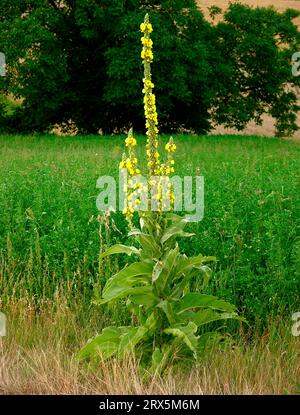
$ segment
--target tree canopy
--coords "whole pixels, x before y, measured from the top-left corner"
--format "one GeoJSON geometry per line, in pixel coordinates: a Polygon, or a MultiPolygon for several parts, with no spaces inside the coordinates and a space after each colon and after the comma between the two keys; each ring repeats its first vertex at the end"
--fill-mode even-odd
{"type": "Polygon", "coordinates": [[[278,134],[290,134],[296,130],[297,97],[294,89],[299,83],[299,78],[293,77],[290,62],[292,54],[300,48],[300,34],[293,20],[299,13],[290,9],[281,14],[273,8],[253,8],[239,4],[232,4],[219,23],[212,23],[205,19],[194,0],[179,1],[117,0],[1,0],[0,11],[0,50],[5,53],[7,65],[7,76],[0,79],[0,86],[3,93],[10,93],[23,99],[23,105],[9,117],[0,117],[0,123],[6,122],[10,127],[24,131],[45,131],[55,124],[73,120],[81,133],[94,133],[101,129],[106,133],[126,129],[132,125],[141,132],[144,127],[141,100],[143,70],[141,65],[139,24],[146,12],[150,13],[152,22],[155,27],[153,76],[158,100],[158,111],[161,131],[193,130],[198,133],[207,133],[216,122],[242,129],[251,119],[260,124],[263,112],[275,117],[278,134]]]}

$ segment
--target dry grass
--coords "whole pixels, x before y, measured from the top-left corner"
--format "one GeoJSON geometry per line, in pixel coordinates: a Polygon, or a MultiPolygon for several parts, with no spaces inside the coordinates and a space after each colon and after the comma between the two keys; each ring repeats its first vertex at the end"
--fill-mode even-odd
{"type": "Polygon", "coordinates": [[[170,371],[163,379],[158,377],[152,379],[146,383],[142,382],[134,358],[122,363],[115,361],[100,364],[93,368],[78,363],[74,356],[76,351],[84,342],[88,335],[87,330],[78,326],[75,315],[64,306],[44,305],[38,315],[28,303],[10,305],[7,311],[9,318],[9,332],[7,337],[0,340],[0,394],[198,394],[273,394],[294,393],[300,383],[300,339],[292,337],[289,330],[279,328],[275,331],[275,326],[261,338],[257,336],[251,346],[243,339],[233,350],[223,351],[219,350],[209,354],[207,359],[187,373],[170,371]]]}

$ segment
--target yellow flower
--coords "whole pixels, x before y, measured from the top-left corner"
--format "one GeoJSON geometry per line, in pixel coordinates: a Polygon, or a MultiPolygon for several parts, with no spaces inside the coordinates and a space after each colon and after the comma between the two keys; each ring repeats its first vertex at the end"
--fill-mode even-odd
{"type": "MultiPolygon", "coordinates": [[[[162,165],[160,161],[160,155],[158,149],[158,118],[156,104],[156,98],[153,90],[155,86],[152,81],[151,70],[151,64],[154,57],[152,49],[153,42],[150,36],[153,30],[151,23],[149,21],[149,16],[145,15],[145,21],[140,25],[140,29],[143,34],[141,38],[142,48],[141,55],[144,66],[143,92],[144,96],[143,98],[147,141],[146,147],[147,161],[149,172],[148,181],[149,187],[139,182],[133,183],[132,176],[141,174],[135,154],[135,148],[137,141],[133,136],[132,129],[130,130],[125,142],[128,151],[127,155],[124,155],[120,163],[120,167],[126,167],[129,175],[128,186],[124,186],[124,190],[126,194],[127,207],[122,211],[130,223],[135,210],[138,210],[137,206],[141,204],[141,198],[144,193],[152,192],[155,189],[154,193],[158,193],[154,196],[158,201],[158,211],[162,211],[164,202],[162,192],[162,185],[163,181],[162,176],[168,176],[174,172],[174,162],[172,154],[176,150],[176,146],[173,141],[172,137],[165,147],[168,154],[167,161],[162,165]],[[161,176],[158,180],[151,180],[151,176],[161,176]],[[138,198],[133,200],[135,194],[138,198]]],[[[166,195],[174,202],[174,192],[172,184],[168,182],[168,188],[166,195]]]]}
{"type": "Polygon", "coordinates": [[[152,25],[151,23],[150,23],[147,24],[147,29],[150,34],[153,30],[152,25]]]}
{"type": "Polygon", "coordinates": [[[168,143],[165,145],[165,149],[166,151],[172,153],[170,152],[175,152],[176,148],[176,145],[173,143],[168,143]]]}
{"type": "Polygon", "coordinates": [[[126,138],[125,142],[127,147],[131,146],[135,146],[137,143],[136,139],[134,137],[130,137],[130,136],[126,138]]]}

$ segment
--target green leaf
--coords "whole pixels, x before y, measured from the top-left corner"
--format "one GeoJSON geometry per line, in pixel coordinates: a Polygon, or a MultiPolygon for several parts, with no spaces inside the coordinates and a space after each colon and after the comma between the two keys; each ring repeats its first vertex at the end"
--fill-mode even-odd
{"type": "Polygon", "coordinates": [[[102,333],[98,335],[92,339],[78,352],[77,356],[79,360],[90,358],[100,357],[106,359],[112,356],[117,352],[120,341],[120,338],[122,331],[120,328],[112,327],[108,327],[103,329],[102,333]]]}
{"type": "Polygon", "coordinates": [[[143,250],[144,256],[152,258],[158,257],[159,255],[159,247],[156,242],[153,236],[149,234],[142,233],[139,229],[135,229],[128,233],[129,236],[136,236],[136,238],[143,250]]]}
{"type": "Polygon", "coordinates": [[[197,325],[192,322],[189,322],[187,326],[179,326],[163,330],[166,334],[170,334],[174,336],[179,338],[182,342],[186,344],[191,351],[192,351],[195,358],[197,358],[197,352],[198,338],[195,334],[197,330],[197,325]]]}
{"type": "Polygon", "coordinates": [[[219,299],[215,296],[195,293],[194,293],[187,293],[182,299],[176,309],[177,313],[178,314],[194,308],[209,308],[224,311],[233,312],[237,310],[235,306],[223,300],[219,299]]]}
{"type": "Polygon", "coordinates": [[[180,261],[178,261],[178,265],[176,270],[176,274],[180,274],[185,273],[190,270],[195,268],[196,269],[201,269],[204,263],[214,261],[216,261],[216,258],[212,256],[204,256],[200,255],[193,257],[189,258],[185,255],[181,255],[180,257],[180,261]]]}
{"type": "Polygon", "coordinates": [[[140,339],[136,336],[139,329],[138,327],[132,327],[128,332],[128,333],[123,336],[120,342],[118,349],[118,356],[123,356],[127,351],[127,353],[133,350],[134,347],[139,340],[140,339]]]}
{"type": "Polygon", "coordinates": [[[148,334],[153,334],[157,326],[157,321],[153,312],[146,320],[144,324],[138,327],[131,328],[131,329],[128,333],[124,335],[120,343],[118,351],[119,355],[122,355],[127,352],[132,351],[137,344],[143,340],[146,340],[148,334]]]}
{"type": "Polygon", "coordinates": [[[174,324],[176,323],[176,316],[173,309],[172,303],[169,302],[171,301],[165,300],[163,301],[162,301],[158,304],[157,305],[158,308],[162,309],[167,317],[169,324],[173,325],[174,324]]]}
{"type": "Polygon", "coordinates": [[[198,327],[209,323],[221,320],[232,319],[234,319],[245,322],[247,321],[242,317],[240,317],[237,313],[233,312],[222,312],[222,313],[214,311],[210,309],[204,309],[206,310],[201,310],[196,313],[191,314],[191,319],[198,327]]]}
{"type": "Polygon", "coordinates": [[[106,291],[105,295],[103,295],[103,299],[97,300],[96,304],[100,305],[115,300],[130,296],[148,296],[149,300],[152,299],[152,290],[151,286],[135,287],[131,287],[119,285],[113,285],[110,289],[106,291]]]}
{"type": "Polygon", "coordinates": [[[185,226],[187,222],[185,219],[184,219],[179,222],[172,225],[165,231],[161,239],[161,243],[163,244],[168,241],[171,237],[189,237],[194,236],[194,233],[188,233],[183,231],[183,229],[185,226]]]}
{"type": "Polygon", "coordinates": [[[153,267],[152,263],[142,262],[136,262],[124,268],[107,281],[102,293],[102,299],[97,300],[97,304],[103,304],[108,302],[114,300],[127,296],[131,294],[142,295],[146,295],[151,292],[150,277],[153,267]]]}
{"type": "Polygon", "coordinates": [[[149,375],[153,375],[156,374],[161,375],[161,374],[166,367],[171,361],[174,354],[173,351],[173,345],[164,344],[162,347],[162,351],[160,351],[160,349],[156,347],[152,355],[152,362],[151,366],[147,371],[144,377],[146,381],[149,377],[149,375]]]}
{"type": "Polygon", "coordinates": [[[153,286],[151,286],[153,285],[147,286],[147,290],[144,291],[146,292],[134,294],[130,294],[130,298],[133,304],[146,306],[145,307],[147,308],[152,307],[158,302],[158,298],[154,295],[153,290],[153,286]]]}
{"type": "Polygon", "coordinates": [[[155,283],[159,277],[161,273],[163,268],[162,261],[158,261],[153,268],[152,277],[152,283],[155,283]]]}
{"type": "Polygon", "coordinates": [[[131,285],[136,282],[142,282],[146,283],[149,279],[137,279],[136,277],[140,276],[151,275],[153,268],[153,264],[146,262],[136,262],[124,268],[109,279],[104,287],[103,294],[105,294],[105,291],[110,288],[113,284],[131,285]]]}
{"type": "Polygon", "coordinates": [[[155,285],[159,293],[162,293],[166,288],[168,284],[169,279],[175,267],[178,255],[179,250],[177,245],[175,248],[168,251],[165,255],[162,261],[156,263],[153,269],[152,277],[152,281],[155,285]]]}
{"type": "Polygon", "coordinates": [[[105,251],[100,257],[103,258],[110,255],[124,253],[130,256],[130,255],[134,254],[136,255],[140,255],[140,251],[136,248],[132,246],[128,246],[120,244],[116,244],[105,251]]]}

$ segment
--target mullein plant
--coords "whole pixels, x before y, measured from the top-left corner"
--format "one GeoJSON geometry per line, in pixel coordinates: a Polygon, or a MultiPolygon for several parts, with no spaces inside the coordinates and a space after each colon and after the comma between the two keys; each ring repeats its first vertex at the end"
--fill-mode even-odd
{"type": "Polygon", "coordinates": [[[151,64],[153,60],[153,43],[150,36],[153,30],[147,14],[140,27],[142,34],[142,57],[144,68],[143,90],[147,140],[146,149],[148,169],[146,183],[141,180],[141,174],[135,152],[137,141],[131,129],[125,142],[127,152],[123,156],[120,166],[127,173],[128,182],[124,189],[126,197],[124,212],[130,226],[129,236],[136,238],[136,246],[113,245],[101,257],[117,254],[125,254],[134,258],[127,266],[109,278],[101,293],[100,299],[95,300],[97,304],[115,303],[123,300],[131,315],[135,325],[118,327],[112,326],[104,328],[101,333],[89,341],[78,354],[80,359],[106,359],[114,357],[123,358],[129,353],[134,353],[147,374],[162,373],[172,361],[197,361],[206,348],[225,338],[217,329],[210,332],[207,328],[209,324],[222,320],[231,319],[244,320],[238,314],[235,306],[214,296],[202,293],[209,280],[211,271],[207,264],[216,258],[199,255],[192,257],[188,257],[180,252],[177,241],[181,237],[190,237],[194,235],[184,231],[187,220],[171,211],[174,204],[174,193],[169,177],[174,171],[174,154],[176,146],[171,138],[165,146],[167,154],[166,161],[162,163],[158,148],[158,120],[151,73],[151,64]],[[139,216],[140,227],[134,227],[132,219],[136,211],[139,216]],[[144,197],[151,195],[151,202],[143,203],[144,197]],[[192,292],[191,285],[198,288],[192,292]],[[155,210],[151,209],[154,199],[155,210]]]}

